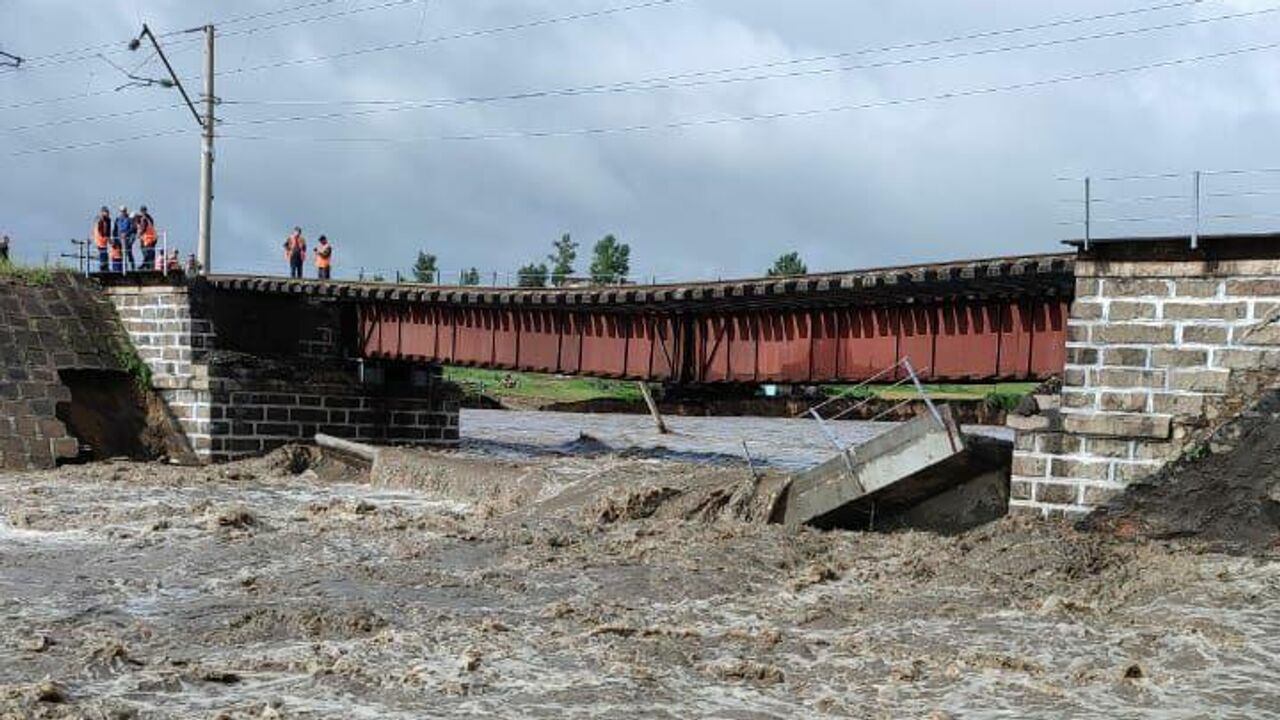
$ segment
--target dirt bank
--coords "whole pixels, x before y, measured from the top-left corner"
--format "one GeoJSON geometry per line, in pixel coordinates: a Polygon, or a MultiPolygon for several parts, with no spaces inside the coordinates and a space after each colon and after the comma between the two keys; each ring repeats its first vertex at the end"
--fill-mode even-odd
{"type": "Polygon", "coordinates": [[[1114,502],[1090,515],[1082,524],[1083,528],[1117,536],[1162,539],[1180,538],[1223,552],[1271,556],[1280,552],[1280,390],[1268,392],[1248,410],[1216,431],[1206,443],[1193,447],[1183,458],[1131,487],[1114,502]]]}
{"type": "Polygon", "coordinates": [[[313,464],[310,450],[205,470],[117,462],[0,476],[0,718],[652,717],[656,718],[1226,716],[1236,707],[1247,717],[1280,716],[1280,566],[1146,540],[1122,541],[1061,526],[1009,520],[952,538],[919,533],[797,532],[753,522],[745,469],[684,465],[621,453],[505,462],[450,453],[395,459],[376,469],[373,483],[337,463],[313,464]]]}

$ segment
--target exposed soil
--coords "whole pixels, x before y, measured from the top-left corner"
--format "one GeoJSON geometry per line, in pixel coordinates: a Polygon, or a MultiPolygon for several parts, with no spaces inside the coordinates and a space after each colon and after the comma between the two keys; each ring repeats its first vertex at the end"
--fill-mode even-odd
{"type": "Polygon", "coordinates": [[[447,453],[390,453],[368,476],[307,449],[290,448],[259,460],[200,470],[123,461],[0,476],[0,718],[408,718],[439,717],[617,718],[1280,717],[1280,562],[1207,553],[1196,545],[1082,533],[1067,526],[1009,519],[950,538],[924,533],[795,532],[757,522],[775,476],[754,481],[744,468],[683,464],[613,453],[512,462],[447,453]]]}
{"type": "Polygon", "coordinates": [[[152,392],[141,390],[133,377],[123,372],[62,370],[58,377],[71,393],[71,402],[58,404],[57,413],[71,434],[81,442],[85,459],[99,460],[116,457],[125,457],[140,460],[163,458],[191,460],[191,454],[164,402],[152,392]]]}
{"type": "Polygon", "coordinates": [[[1201,543],[1214,550],[1239,554],[1270,555],[1280,552],[1280,390],[1265,393],[1253,407],[1215,432],[1208,442],[1192,449],[1184,458],[1130,488],[1114,502],[1090,515],[1081,527],[1120,536],[1159,539],[1184,538],[1201,543]]]}

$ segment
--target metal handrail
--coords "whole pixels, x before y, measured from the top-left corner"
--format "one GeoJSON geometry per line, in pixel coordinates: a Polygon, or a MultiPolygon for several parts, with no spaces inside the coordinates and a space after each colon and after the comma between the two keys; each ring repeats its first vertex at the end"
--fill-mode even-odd
{"type": "Polygon", "coordinates": [[[897,369],[901,366],[901,361],[898,361],[876,373],[870,377],[848,389],[845,393],[832,397],[808,410],[797,413],[792,417],[799,417],[821,409],[836,401],[847,397],[855,391],[872,383],[897,369]]]}
{"type": "MultiPolygon", "coordinates": [[[[80,249],[83,272],[86,277],[92,275],[117,274],[124,276],[130,273],[157,272],[165,276],[169,275],[169,268],[168,257],[170,248],[167,241],[167,231],[157,231],[158,238],[153,265],[149,266],[144,265],[139,258],[131,272],[122,256],[119,271],[110,268],[111,260],[108,261],[108,270],[104,271],[95,268],[98,261],[98,249],[90,237],[83,240],[72,240],[80,249]]],[[[114,235],[108,240],[116,240],[114,235]]]]}
{"type": "MultiPolygon", "coordinates": [[[[842,419],[857,410],[880,398],[873,395],[843,410],[835,415],[831,416],[828,420],[837,420],[842,419]]],[[[887,386],[885,389],[892,389],[913,381],[914,377],[913,373],[909,371],[908,376],[887,386]]],[[[928,371],[927,366],[921,371],[928,371]]],[[[902,360],[897,365],[902,366],[902,360]]]]}

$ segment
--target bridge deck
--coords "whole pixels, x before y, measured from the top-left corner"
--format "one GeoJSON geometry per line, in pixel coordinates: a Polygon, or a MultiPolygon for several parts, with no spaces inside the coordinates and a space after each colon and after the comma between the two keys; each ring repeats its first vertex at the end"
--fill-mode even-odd
{"type": "Polygon", "coordinates": [[[511,289],[367,283],[214,275],[208,281],[221,292],[301,295],[353,303],[359,308],[360,353],[369,358],[403,359],[505,369],[685,383],[831,383],[862,380],[906,357],[930,380],[1040,379],[1061,372],[1065,351],[1065,319],[1074,288],[1073,255],[1053,254],[877,269],[807,276],[652,286],[511,289]]]}

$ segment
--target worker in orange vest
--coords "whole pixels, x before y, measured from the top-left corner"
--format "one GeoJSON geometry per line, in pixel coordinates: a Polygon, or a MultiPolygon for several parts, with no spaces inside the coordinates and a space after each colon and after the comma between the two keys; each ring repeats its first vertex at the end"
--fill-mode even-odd
{"type": "Polygon", "coordinates": [[[315,255],[315,259],[318,278],[327,280],[331,278],[331,264],[333,249],[329,243],[325,235],[321,235],[318,240],[318,244],[315,255]]]}
{"type": "Polygon", "coordinates": [[[153,219],[146,206],[142,205],[134,219],[134,224],[142,249],[142,268],[146,270],[154,270],[159,269],[156,260],[157,233],[153,219]]]}
{"type": "Polygon", "coordinates": [[[111,273],[124,273],[124,239],[118,235],[113,235],[109,244],[110,266],[111,273]]]}
{"type": "Polygon", "coordinates": [[[290,267],[290,278],[302,278],[306,251],[306,242],[300,227],[295,227],[284,243],[285,257],[290,267]]]}
{"type": "Polygon", "coordinates": [[[109,244],[112,233],[112,223],[109,209],[103,205],[94,224],[92,231],[92,238],[98,253],[99,272],[106,272],[109,268],[109,244]]]}

